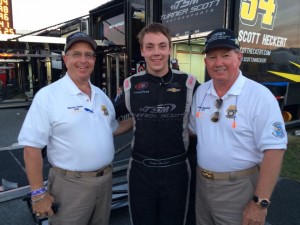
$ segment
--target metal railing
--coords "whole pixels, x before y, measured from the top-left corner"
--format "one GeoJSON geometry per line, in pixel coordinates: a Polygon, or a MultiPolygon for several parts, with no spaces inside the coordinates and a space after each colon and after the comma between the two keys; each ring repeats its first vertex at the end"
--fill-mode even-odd
{"type": "MultiPolygon", "coordinates": [[[[118,208],[118,206],[125,206],[123,205],[128,203],[119,201],[127,201],[127,183],[126,172],[128,167],[128,163],[129,159],[121,159],[123,160],[114,161],[113,164],[113,194],[112,209],[118,208]]],[[[9,190],[5,190],[1,192],[0,193],[0,202],[3,202],[18,198],[20,198],[27,195],[30,191],[30,187],[28,184],[27,186],[15,188],[16,189],[9,189],[9,187],[5,187],[9,190]]],[[[23,149],[23,146],[22,146],[16,145],[18,146],[12,146],[0,148],[0,152],[4,151],[8,151],[21,150],[23,149]]],[[[115,156],[131,148],[130,143],[127,143],[116,150],[115,155],[115,156]]],[[[47,182],[48,181],[45,181],[45,186],[47,182]]]]}

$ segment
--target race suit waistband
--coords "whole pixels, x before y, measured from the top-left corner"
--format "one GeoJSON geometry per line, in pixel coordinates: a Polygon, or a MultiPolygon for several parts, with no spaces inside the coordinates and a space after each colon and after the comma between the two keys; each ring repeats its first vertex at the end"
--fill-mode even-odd
{"type": "Polygon", "coordinates": [[[186,152],[185,154],[184,152],[183,154],[171,157],[162,159],[155,159],[144,156],[133,151],[132,154],[132,159],[136,161],[143,164],[148,167],[167,167],[177,165],[183,163],[187,158],[186,152]]]}

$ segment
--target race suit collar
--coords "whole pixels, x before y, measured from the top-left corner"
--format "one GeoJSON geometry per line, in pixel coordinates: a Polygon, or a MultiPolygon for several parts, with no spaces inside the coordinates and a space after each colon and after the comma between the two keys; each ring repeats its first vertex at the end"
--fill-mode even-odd
{"type": "Polygon", "coordinates": [[[171,69],[169,67],[168,73],[164,75],[161,77],[153,75],[147,72],[146,74],[150,80],[151,80],[156,83],[161,83],[159,84],[167,85],[171,83],[172,83],[174,75],[171,69]]]}

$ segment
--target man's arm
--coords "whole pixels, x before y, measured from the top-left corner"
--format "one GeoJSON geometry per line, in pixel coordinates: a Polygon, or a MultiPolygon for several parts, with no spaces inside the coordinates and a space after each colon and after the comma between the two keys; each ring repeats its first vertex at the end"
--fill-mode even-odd
{"type": "MultiPolygon", "coordinates": [[[[260,168],[259,178],[256,187],[254,194],[260,198],[270,199],[274,188],[277,182],[278,177],[280,174],[282,162],[285,150],[265,150],[263,159],[260,168]]],[[[246,207],[244,211],[243,225],[254,224],[254,222],[259,222],[259,224],[264,224],[267,213],[267,209],[260,208],[252,199],[246,207]]]]}
{"type": "Polygon", "coordinates": [[[282,162],[285,151],[286,150],[265,150],[264,155],[262,162],[260,166],[260,173],[258,182],[256,187],[255,194],[261,198],[265,198],[270,199],[272,193],[275,186],[277,182],[278,177],[280,174],[282,162]]]}
{"type": "Polygon", "coordinates": [[[43,179],[42,168],[43,170],[43,161],[41,149],[40,149],[27,146],[24,149],[24,158],[26,171],[28,179],[29,182],[32,190],[35,190],[40,188],[44,186],[43,179]]]}
{"type": "Polygon", "coordinates": [[[133,120],[134,119],[130,118],[125,120],[119,121],[119,126],[115,132],[113,133],[114,137],[115,135],[119,135],[124,133],[131,129],[133,126],[133,120]]]}
{"type": "MultiPolygon", "coordinates": [[[[24,149],[24,155],[25,167],[28,180],[30,184],[31,190],[37,190],[43,187],[44,187],[43,178],[43,159],[41,149],[36,148],[27,146],[24,149]]],[[[51,208],[53,202],[53,197],[48,194],[48,193],[43,193],[36,196],[32,196],[31,198],[32,202],[32,209],[33,213],[39,214],[41,216],[49,216],[53,215],[53,212],[51,208]],[[43,196],[42,198],[43,194],[45,194],[44,198],[43,196]]]]}

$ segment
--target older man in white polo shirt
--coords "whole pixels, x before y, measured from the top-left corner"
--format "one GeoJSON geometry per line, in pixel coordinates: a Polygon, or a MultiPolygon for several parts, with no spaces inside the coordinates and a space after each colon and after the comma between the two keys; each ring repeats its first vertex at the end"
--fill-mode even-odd
{"type": "Polygon", "coordinates": [[[32,190],[31,196],[33,211],[38,216],[48,216],[52,225],[67,225],[108,224],[111,205],[112,183],[112,169],[111,165],[114,155],[113,133],[118,134],[124,127],[120,127],[115,117],[115,112],[111,101],[99,88],[91,84],[89,79],[95,64],[95,52],[97,45],[93,39],[84,33],[78,32],[67,37],[63,59],[67,68],[67,73],[59,80],[43,88],[36,94],[22,127],[18,138],[19,144],[24,145],[24,157],[27,175],[32,190]],[[48,183],[48,190],[43,184],[43,176],[42,172],[43,162],[40,150],[46,146],[48,159],[52,167],[49,172],[48,183]],[[55,201],[60,207],[55,215],[51,206],[55,201]]]}
{"type": "Polygon", "coordinates": [[[270,91],[263,86],[245,77],[239,69],[242,59],[242,55],[238,41],[233,32],[228,29],[217,29],[209,34],[205,46],[205,62],[208,73],[212,79],[199,87],[194,95],[190,118],[189,129],[197,135],[197,161],[198,165],[197,172],[196,214],[197,220],[197,225],[237,225],[264,224],[271,195],[279,174],[282,160],[287,144],[287,137],[284,124],[277,101],[270,91]]]}

